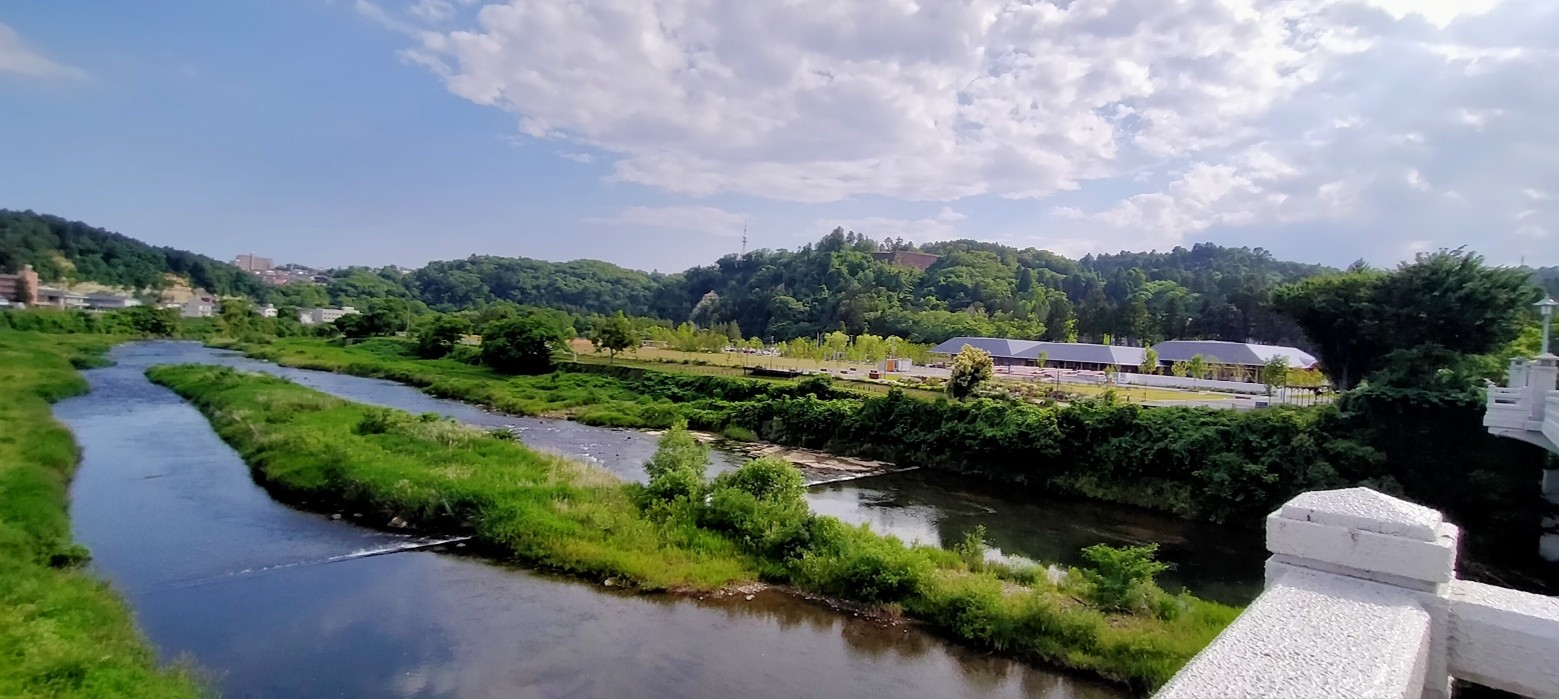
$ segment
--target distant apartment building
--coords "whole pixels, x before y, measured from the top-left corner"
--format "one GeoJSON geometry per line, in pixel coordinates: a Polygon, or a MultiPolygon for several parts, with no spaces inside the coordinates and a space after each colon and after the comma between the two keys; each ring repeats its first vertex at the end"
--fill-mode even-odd
{"type": "Polygon", "coordinates": [[[273,269],[274,265],[271,258],[259,256],[252,254],[241,254],[236,257],[233,264],[240,269],[252,273],[258,273],[267,271],[273,269]]]}
{"type": "Polygon", "coordinates": [[[88,307],[87,295],[66,290],[49,287],[39,287],[37,291],[36,306],[51,307],[63,309],[84,309],[88,307]]]}
{"type": "Polygon", "coordinates": [[[0,299],[4,299],[9,302],[30,305],[37,303],[37,295],[40,287],[38,274],[34,271],[31,265],[24,265],[18,274],[12,274],[0,275],[0,299]]]}
{"type": "Polygon", "coordinates": [[[349,305],[341,308],[327,308],[299,309],[299,322],[305,325],[325,324],[333,322],[343,316],[357,314],[357,310],[349,305]]]}

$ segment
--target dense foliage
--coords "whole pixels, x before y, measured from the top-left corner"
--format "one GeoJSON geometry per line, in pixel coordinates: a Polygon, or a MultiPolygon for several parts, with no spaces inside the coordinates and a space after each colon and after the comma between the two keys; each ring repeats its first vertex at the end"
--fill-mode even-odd
{"type": "Polygon", "coordinates": [[[554,328],[535,318],[515,318],[494,322],[485,327],[480,353],[482,363],[498,371],[511,374],[542,374],[552,371],[554,367],[553,355],[562,339],[554,328]]]}
{"type": "MultiPolygon", "coordinates": [[[[592,327],[585,318],[626,313],[641,338],[657,326],[671,332],[683,322],[738,340],[756,338],[767,343],[839,333],[899,338],[911,343],[936,343],[957,335],[1146,344],[1169,338],[1204,338],[1311,346],[1292,314],[1279,313],[1272,296],[1276,288],[1332,271],[1320,266],[1274,260],[1266,250],[1203,244],[1161,252],[1090,255],[1074,261],[1043,250],[964,240],[928,244],[918,251],[940,256],[926,270],[881,259],[885,253],[917,249],[901,240],[878,241],[839,229],[798,250],[758,250],[673,274],[645,273],[594,260],[563,262],[489,256],[433,262],[420,269],[350,267],[330,270],[328,285],[298,283],[270,288],[228,264],[183,251],[153,247],[114,233],[51,216],[0,210],[0,273],[33,263],[45,280],[88,280],[139,288],[161,288],[168,273],[222,295],[242,295],[280,307],[367,306],[386,299],[403,301],[411,314],[526,306],[552,309],[572,316],[568,325],[582,331],[592,327]]],[[[1559,295],[1559,267],[1524,271],[1559,295]]]]}
{"type": "Polygon", "coordinates": [[[1462,355],[1488,354],[1514,341],[1533,315],[1530,307],[1540,293],[1525,270],[1485,266],[1480,256],[1460,250],[1423,254],[1389,273],[1360,267],[1341,274],[1318,276],[1278,290],[1274,297],[1280,309],[1294,317],[1313,343],[1324,370],[1337,388],[1350,389],[1382,366],[1393,352],[1438,348],[1462,355]]]}
{"type": "Polygon", "coordinates": [[[105,337],[48,335],[0,329],[0,461],[0,659],[0,696],[75,698],[115,697],[185,699],[204,695],[187,671],[158,671],[155,652],[136,630],[130,610],[108,585],[85,569],[86,550],[72,542],[67,507],[67,488],[78,457],[70,432],[52,418],[49,402],[87,391],[87,385],[71,366],[91,363],[108,342],[105,337]]]}
{"type": "Polygon", "coordinates": [[[239,294],[258,297],[267,292],[259,280],[231,265],[202,255],[166,247],[155,247],[120,234],[50,215],[0,209],[0,273],[13,272],[30,263],[44,281],[90,281],[136,289],[160,289],[168,286],[167,274],[188,279],[191,284],[222,295],[239,294]]]}

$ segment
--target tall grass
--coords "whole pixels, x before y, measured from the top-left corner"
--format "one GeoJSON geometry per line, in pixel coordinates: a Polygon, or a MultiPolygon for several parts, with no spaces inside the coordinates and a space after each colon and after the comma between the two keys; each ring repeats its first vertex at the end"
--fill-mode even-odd
{"type": "Polygon", "coordinates": [[[70,432],[52,419],[48,403],[85,392],[88,387],[72,365],[91,365],[112,339],[87,335],[49,335],[0,329],[0,697],[125,697],[174,698],[202,696],[203,690],[187,670],[158,670],[154,653],[135,628],[130,611],[106,584],[81,569],[88,552],[71,541],[66,490],[78,456],[70,432]]]}
{"type": "Polygon", "coordinates": [[[388,521],[396,516],[426,530],[471,533],[491,552],[535,565],[648,589],[711,588],[757,579],[791,584],[806,590],[911,614],[951,637],[973,645],[1093,673],[1143,690],[1160,685],[1233,619],[1237,610],[1186,596],[1171,597],[1143,582],[1143,604],[1096,605],[1097,585],[1076,571],[1057,581],[1031,570],[971,561],[973,542],[960,551],[914,545],[810,513],[801,495],[802,479],[788,464],[761,459],[708,483],[702,477],[707,452],[680,428],[670,430],[650,467],[650,486],[622,483],[600,469],[534,451],[508,438],[451,423],[343,401],[273,377],[208,366],[154,367],[148,375],[198,405],[226,441],[240,451],[258,479],[280,497],[320,508],[350,507],[388,521]]]}

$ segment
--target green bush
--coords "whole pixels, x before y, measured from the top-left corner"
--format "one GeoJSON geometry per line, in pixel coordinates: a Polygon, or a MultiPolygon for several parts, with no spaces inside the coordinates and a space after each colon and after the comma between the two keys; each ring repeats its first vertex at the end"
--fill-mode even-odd
{"type": "Polygon", "coordinates": [[[645,493],[655,500],[666,502],[678,499],[694,499],[702,497],[705,489],[705,476],[709,460],[708,449],[694,438],[683,423],[677,423],[660,437],[657,450],[645,467],[649,480],[645,493]]]}
{"type": "Polygon", "coordinates": [[[1081,572],[1090,585],[1090,599],[1105,609],[1118,610],[1147,611],[1162,593],[1154,583],[1155,577],[1168,567],[1154,559],[1158,544],[1134,547],[1117,547],[1100,544],[1084,548],[1081,555],[1091,564],[1081,572]]]}
{"type": "Polygon", "coordinates": [[[758,435],[753,430],[737,425],[730,425],[723,428],[722,435],[727,438],[735,441],[750,442],[760,441],[758,435]]]}

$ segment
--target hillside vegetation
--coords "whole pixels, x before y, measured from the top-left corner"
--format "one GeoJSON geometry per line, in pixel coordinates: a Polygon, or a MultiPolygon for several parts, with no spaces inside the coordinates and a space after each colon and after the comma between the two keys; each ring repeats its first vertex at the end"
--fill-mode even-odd
{"type": "Polygon", "coordinates": [[[224,262],[202,255],[172,248],[152,246],[124,235],[50,215],[0,209],[0,273],[13,273],[25,264],[31,264],[45,282],[86,281],[135,289],[161,289],[168,285],[167,274],[186,279],[193,285],[223,295],[236,294],[258,296],[266,293],[262,283],[252,276],[224,262]]]}
{"type": "MultiPolygon", "coordinates": [[[[1048,251],[967,240],[918,245],[898,240],[878,241],[840,228],[797,250],[759,250],[672,274],[646,273],[595,260],[561,262],[482,255],[431,263],[408,274],[394,267],[330,269],[331,283],[268,287],[234,267],[202,255],[145,244],[122,235],[54,216],[0,210],[0,273],[31,263],[46,280],[90,281],[136,288],[164,288],[170,275],[222,295],[242,295],[282,307],[354,306],[363,309],[392,303],[400,314],[483,309],[515,304],[556,310],[578,317],[622,313],[672,326],[689,321],[701,328],[719,327],[732,337],[774,342],[838,332],[934,343],[959,335],[986,335],[1030,339],[1148,344],[1170,338],[1199,338],[1310,346],[1310,340],[1292,318],[1274,308],[1273,292],[1281,286],[1335,271],[1322,266],[1277,260],[1266,250],[1201,244],[1162,252],[1123,252],[1071,260],[1048,251]],[[925,270],[873,258],[873,253],[913,249],[940,256],[925,270]]],[[[1533,270],[1533,280],[1559,294],[1559,267],[1533,270]]]]}

